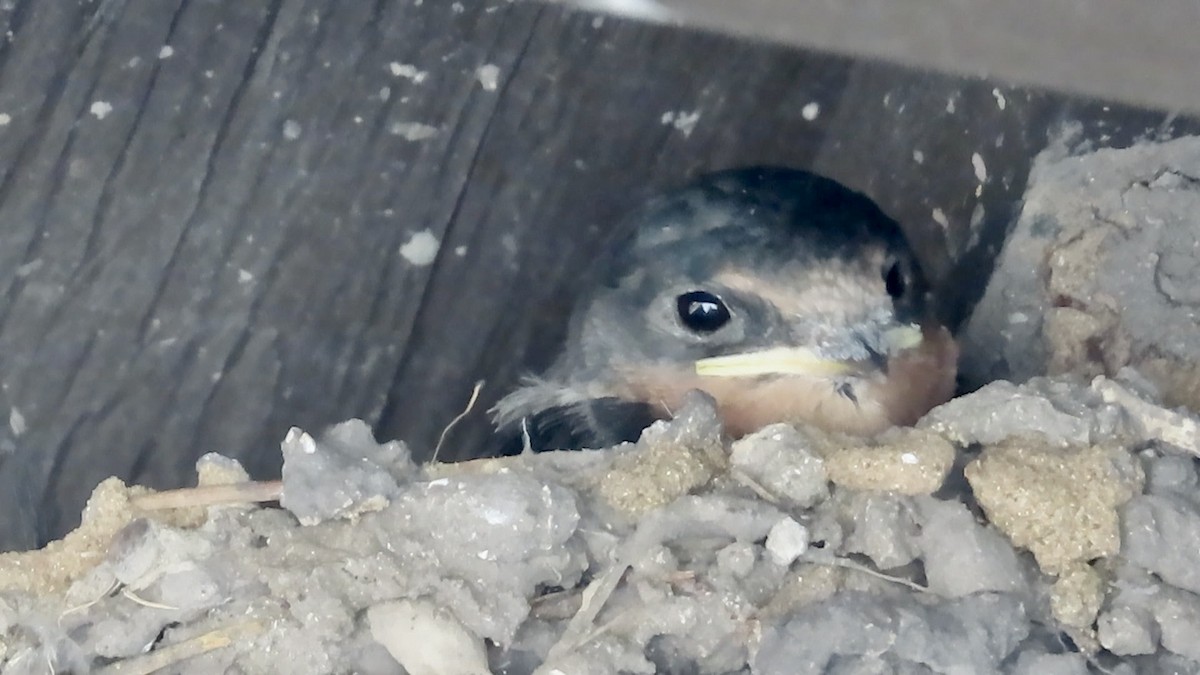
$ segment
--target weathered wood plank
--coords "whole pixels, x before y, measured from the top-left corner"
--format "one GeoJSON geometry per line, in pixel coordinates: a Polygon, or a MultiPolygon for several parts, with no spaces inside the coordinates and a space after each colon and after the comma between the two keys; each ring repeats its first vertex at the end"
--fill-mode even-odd
{"type": "Polygon", "coordinates": [[[998,80],[1125,101],[1134,104],[1200,113],[1200,78],[1194,66],[1200,59],[1200,49],[1193,37],[1200,28],[1200,7],[1192,0],[1159,0],[1150,4],[1136,0],[1094,0],[1084,3],[1068,0],[864,0],[853,2],[797,2],[793,0],[632,0],[558,0],[576,5],[629,13],[668,23],[697,26],[801,47],[876,58],[963,75],[985,75],[998,80]]]}
{"type": "Polygon", "coordinates": [[[27,489],[24,518],[5,517],[4,542],[29,543],[32,532],[13,523],[34,516],[42,534],[71,521],[90,485],[112,473],[157,485],[176,484],[199,453],[215,450],[241,457],[260,475],[277,466],[275,445],[289,424],[321,425],[352,415],[377,418],[432,268],[410,264],[395,253],[414,233],[425,230],[439,238],[447,228],[498,97],[478,84],[475,69],[487,62],[511,70],[541,8],[524,5],[467,13],[443,6],[418,9],[406,3],[222,2],[147,3],[134,0],[99,20],[83,4],[67,12],[56,3],[22,3],[13,12],[21,21],[6,56],[0,110],[11,116],[0,216],[0,272],[6,291],[0,326],[0,366],[7,396],[28,426],[0,474],[0,495],[27,489]],[[58,44],[77,42],[94,19],[76,58],[58,55],[58,44]],[[54,63],[38,78],[21,76],[28,63],[54,63]]]}

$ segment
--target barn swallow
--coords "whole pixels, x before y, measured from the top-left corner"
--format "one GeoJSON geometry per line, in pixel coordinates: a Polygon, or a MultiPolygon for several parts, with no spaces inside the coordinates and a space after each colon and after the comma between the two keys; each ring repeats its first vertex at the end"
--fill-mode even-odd
{"type": "Polygon", "coordinates": [[[929,286],[900,227],[870,199],[830,179],[800,170],[757,166],[709,174],[682,188],[651,199],[633,213],[624,230],[629,233],[601,265],[601,281],[574,311],[562,353],[543,376],[528,378],[490,411],[505,443],[499,454],[559,449],[601,448],[636,439],[654,420],[669,418],[687,392],[701,389],[713,398],[727,434],[736,438],[778,421],[856,435],[872,435],[894,426],[909,425],[954,394],[958,351],[950,332],[932,317],[929,286]]]}

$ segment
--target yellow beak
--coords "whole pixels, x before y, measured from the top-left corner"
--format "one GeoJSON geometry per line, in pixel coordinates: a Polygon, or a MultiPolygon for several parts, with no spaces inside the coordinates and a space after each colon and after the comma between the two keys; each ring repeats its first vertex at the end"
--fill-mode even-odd
{"type": "MultiPolygon", "coordinates": [[[[748,377],[764,375],[804,375],[820,377],[829,377],[861,371],[861,363],[831,359],[820,356],[808,347],[783,347],[760,351],[706,358],[695,362],[696,375],[716,377],[748,377]]],[[[885,332],[884,340],[888,355],[919,346],[923,338],[920,328],[914,324],[892,328],[885,332]]]]}

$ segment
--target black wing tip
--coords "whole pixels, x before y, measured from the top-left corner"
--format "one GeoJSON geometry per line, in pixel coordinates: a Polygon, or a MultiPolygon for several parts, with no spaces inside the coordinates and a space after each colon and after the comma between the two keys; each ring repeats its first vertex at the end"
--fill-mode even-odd
{"type": "Polygon", "coordinates": [[[521,454],[527,446],[534,452],[569,450],[600,449],[638,440],[643,430],[659,418],[652,406],[643,402],[629,401],[613,397],[606,397],[564,406],[548,408],[497,429],[495,450],[487,456],[511,456],[521,454]]]}

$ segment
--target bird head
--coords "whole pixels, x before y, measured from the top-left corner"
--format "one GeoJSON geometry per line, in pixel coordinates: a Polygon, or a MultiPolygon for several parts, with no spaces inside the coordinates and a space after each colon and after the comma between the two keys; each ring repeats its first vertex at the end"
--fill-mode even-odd
{"type": "Polygon", "coordinates": [[[603,279],[574,315],[566,347],[547,378],[564,386],[589,387],[592,394],[656,405],[665,417],[689,389],[701,389],[713,396],[728,430],[738,436],[775,421],[801,423],[841,432],[869,435],[897,424],[908,424],[952,395],[958,355],[952,337],[931,315],[928,283],[898,224],[866,197],[830,180],[804,171],[754,167],[711,174],[685,188],[652,199],[632,215],[627,236],[603,266],[603,279]]]}

